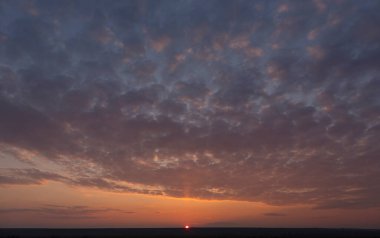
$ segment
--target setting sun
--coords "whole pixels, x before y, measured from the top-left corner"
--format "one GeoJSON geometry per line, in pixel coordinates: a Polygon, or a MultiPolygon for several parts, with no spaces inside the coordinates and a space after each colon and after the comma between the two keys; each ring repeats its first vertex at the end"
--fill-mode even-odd
{"type": "Polygon", "coordinates": [[[185,229],[189,229],[191,227],[189,225],[185,225],[185,229]]]}

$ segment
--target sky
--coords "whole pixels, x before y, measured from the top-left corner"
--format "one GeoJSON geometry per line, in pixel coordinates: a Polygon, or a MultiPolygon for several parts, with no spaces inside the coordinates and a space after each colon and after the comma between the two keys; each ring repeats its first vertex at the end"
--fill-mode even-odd
{"type": "Polygon", "coordinates": [[[310,0],[275,1],[201,0],[102,1],[40,0],[34,1],[0,0],[0,227],[181,227],[185,225],[205,227],[341,227],[380,228],[380,1],[310,0]]]}

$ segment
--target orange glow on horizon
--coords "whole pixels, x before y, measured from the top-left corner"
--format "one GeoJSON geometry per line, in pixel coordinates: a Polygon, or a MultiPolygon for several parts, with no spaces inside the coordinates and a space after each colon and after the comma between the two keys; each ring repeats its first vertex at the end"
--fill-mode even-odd
{"type": "Polygon", "coordinates": [[[377,223],[367,223],[368,217],[377,221],[379,217],[378,211],[372,209],[360,211],[354,210],[338,214],[330,210],[314,210],[307,206],[273,206],[261,203],[239,201],[205,200],[136,194],[111,192],[97,189],[69,186],[59,182],[49,182],[39,185],[28,186],[24,185],[0,187],[0,201],[3,207],[10,207],[16,211],[0,214],[0,227],[13,226],[12,221],[17,220],[22,226],[35,227],[45,226],[58,228],[65,227],[92,227],[96,226],[119,227],[182,227],[186,230],[191,230],[191,224],[195,227],[222,227],[235,226],[256,226],[275,227],[279,226],[294,227],[306,227],[310,226],[309,220],[312,219],[317,226],[326,227],[338,218],[341,218],[347,227],[357,225],[357,217],[362,218],[361,226],[376,227],[377,223]],[[52,213],[49,218],[46,214],[51,210],[74,212],[66,216],[79,219],[65,219],[52,213]],[[282,214],[287,218],[285,223],[282,216],[270,215],[275,213],[282,214]],[[26,212],[18,212],[24,209],[31,209],[26,212]],[[79,213],[84,208],[84,215],[79,213]],[[56,205],[61,205],[57,209],[56,205]]]}

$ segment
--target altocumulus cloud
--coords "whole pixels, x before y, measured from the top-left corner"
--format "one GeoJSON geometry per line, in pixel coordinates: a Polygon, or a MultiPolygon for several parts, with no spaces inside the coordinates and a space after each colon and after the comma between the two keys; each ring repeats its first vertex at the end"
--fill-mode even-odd
{"type": "Polygon", "coordinates": [[[379,76],[380,62],[380,3],[375,1],[80,1],[0,1],[0,150],[22,161],[31,161],[28,168],[9,168],[2,164],[0,184],[35,184],[45,180],[59,181],[77,186],[89,186],[113,191],[158,194],[179,197],[257,201],[278,205],[312,204],[317,208],[360,208],[380,206],[380,146],[380,80],[379,76]],[[63,170],[48,171],[31,162],[37,158],[45,158],[63,170]]]}

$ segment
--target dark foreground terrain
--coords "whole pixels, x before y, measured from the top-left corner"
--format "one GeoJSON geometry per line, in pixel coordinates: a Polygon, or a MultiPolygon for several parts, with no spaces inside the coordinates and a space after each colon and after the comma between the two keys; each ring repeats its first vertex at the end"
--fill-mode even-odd
{"type": "Polygon", "coordinates": [[[360,229],[290,229],[280,228],[276,229],[268,228],[192,228],[188,230],[178,228],[162,228],[158,229],[153,228],[149,229],[0,229],[0,238],[29,238],[33,237],[37,238],[93,238],[107,238],[138,237],[142,238],[149,237],[157,237],[168,238],[173,237],[218,238],[228,237],[235,238],[287,238],[294,237],[317,238],[323,238],[327,237],[336,238],[348,238],[352,237],[367,238],[380,238],[380,230],[360,229]]]}

